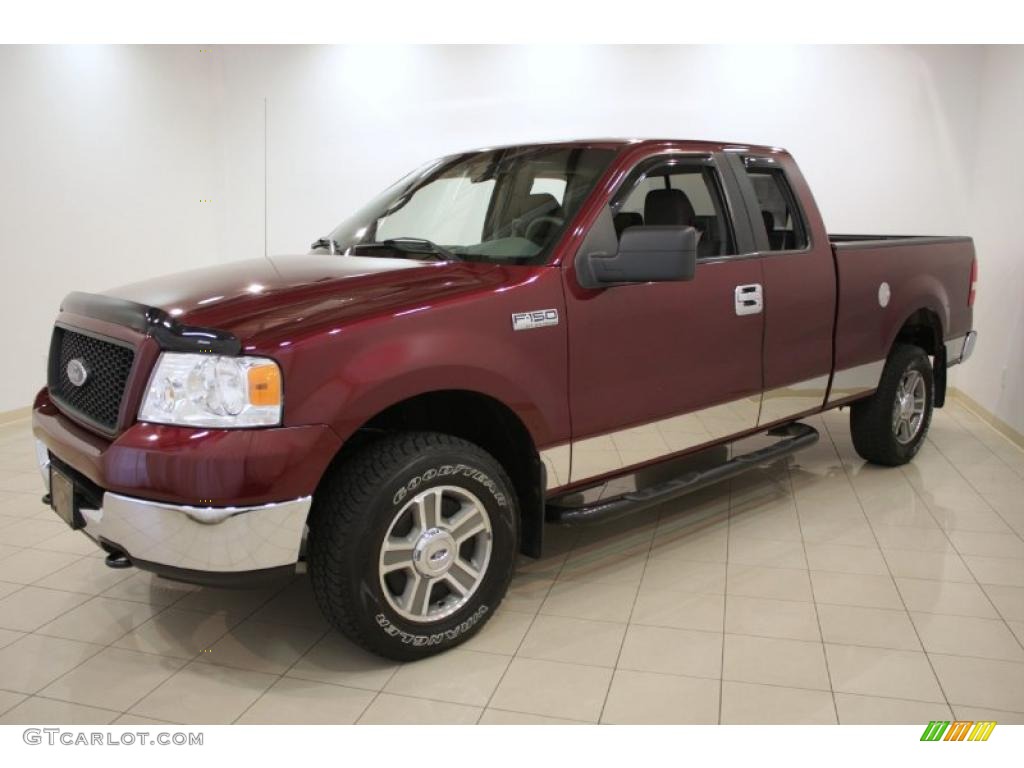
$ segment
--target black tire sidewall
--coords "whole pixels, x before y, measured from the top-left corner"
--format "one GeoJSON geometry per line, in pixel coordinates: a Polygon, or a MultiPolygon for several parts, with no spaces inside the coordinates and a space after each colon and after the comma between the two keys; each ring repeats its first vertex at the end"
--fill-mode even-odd
{"type": "Polygon", "coordinates": [[[890,452],[902,463],[909,462],[918,453],[926,438],[932,417],[934,392],[934,378],[932,368],[925,352],[919,348],[907,346],[900,349],[900,354],[895,356],[890,360],[891,368],[886,371],[881,412],[886,417],[885,426],[887,432],[890,452]],[[925,385],[926,405],[922,423],[913,439],[907,444],[899,443],[892,429],[892,414],[900,384],[905,374],[911,370],[915,370],[921,374],[925,385]]]}
{"type": "Polygon", "coordinates": [[[355,547],[347,547],[351,560],[350,578],[356,580],[357,615],[353,617],[363,635],[387,646],[393,656],[419,657],[461,643],[481,627],[499,605],[507,589],[514,563],[517,541],[515,498],[509,483],[498,465],[487,457],[454,450],[436,451],[416,459],[391,474],[382,485],[365,517],[365,528],[355,547]],[[413,622],[403,617],[392,608],[383,594],[380,583],[378,562],[382,542],[394,518],[409,499],[430,488],[444,485],[462,487],[478,498],[489,516],[493,536],[491,553],[484,581],[462,608],[440,621],[428,623],[413,622]]]}

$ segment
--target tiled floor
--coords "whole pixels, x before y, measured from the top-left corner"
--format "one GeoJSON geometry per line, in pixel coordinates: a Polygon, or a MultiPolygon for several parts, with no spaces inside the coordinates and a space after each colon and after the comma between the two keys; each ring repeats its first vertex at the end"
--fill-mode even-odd
{"type": "Polygon", "coordinates": [[[39,502],[40,488],[26,421],[0,428],[0,723],[165,721],[183,723],[357,722],[876,723],[958,718],[1024,722],[1024,454],[968,413],[954,406],[937,413],[929,441],[913,464],[900,470],[866,466],[852,450],[844,412],[811,420],[823,433],[818,445],[788,460],[635,518],[588,530],[549,529],[549,552],[542,561],[523,561],[508,599],[481,633],[460,649],[404,667],[367,655],[326,629],[303,577],[278,590],[226,592],[175,585],[136,571],[110,571],[85,536],[69,531],[39,502]]]}

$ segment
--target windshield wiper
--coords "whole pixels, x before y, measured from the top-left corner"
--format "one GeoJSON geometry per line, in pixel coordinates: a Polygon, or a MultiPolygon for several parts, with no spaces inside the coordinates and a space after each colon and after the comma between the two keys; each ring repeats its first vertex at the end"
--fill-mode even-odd
{"type": "Polygon", "coordinates": [[[437,256],[443,259],[456,261],[462,259],[459,255],[427,239],[411,237],[399,237],[383,240],[378,242],[362,243],[355,246],[355,248],[381,247],[390,248],[406,253],[425,254],[437,256]]]}
{"type": "Polygon", "coordinates": [[[325,238],[320,238],[311,244],[310,248],[314,250],[321,248],[327,248],[331,255],[335,255],[341,250],[336,240],[325,238]]]}

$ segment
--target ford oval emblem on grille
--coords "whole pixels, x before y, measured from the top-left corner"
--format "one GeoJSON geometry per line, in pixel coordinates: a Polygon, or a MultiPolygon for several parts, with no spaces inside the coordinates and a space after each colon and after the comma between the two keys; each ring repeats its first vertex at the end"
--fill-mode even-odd
{"type": "Polygon", "coordinates": [[[79,358],[75,358],[68,362],[66,369],[67,376],[72,385],[79,387],[83,386],[88,377],[88,371],[83,361],[79,358]]]}

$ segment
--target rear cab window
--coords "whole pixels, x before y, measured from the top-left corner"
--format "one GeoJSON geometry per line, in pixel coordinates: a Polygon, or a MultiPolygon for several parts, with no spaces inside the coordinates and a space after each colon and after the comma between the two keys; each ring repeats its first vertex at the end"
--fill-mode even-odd
{"type": "Polygon", "coordinates": [[[710,158],[692,157],[662,157],[643,162],[633,173],[613,199],[611,205],[616,234],[620,238],[624,230],[633,226],[693,226],[698,232],[698,260],[737,254],[736,241],[719,175],[710,158]]]}
{"type": "Polygon", "coordinates": [[[747,156],[743,158],[743,166],[757,198],[761,223],[764,228],[770,251],[799,251],[809,248],[808,230],[805,219],[783,169],[770,158],[747,156]]]}

